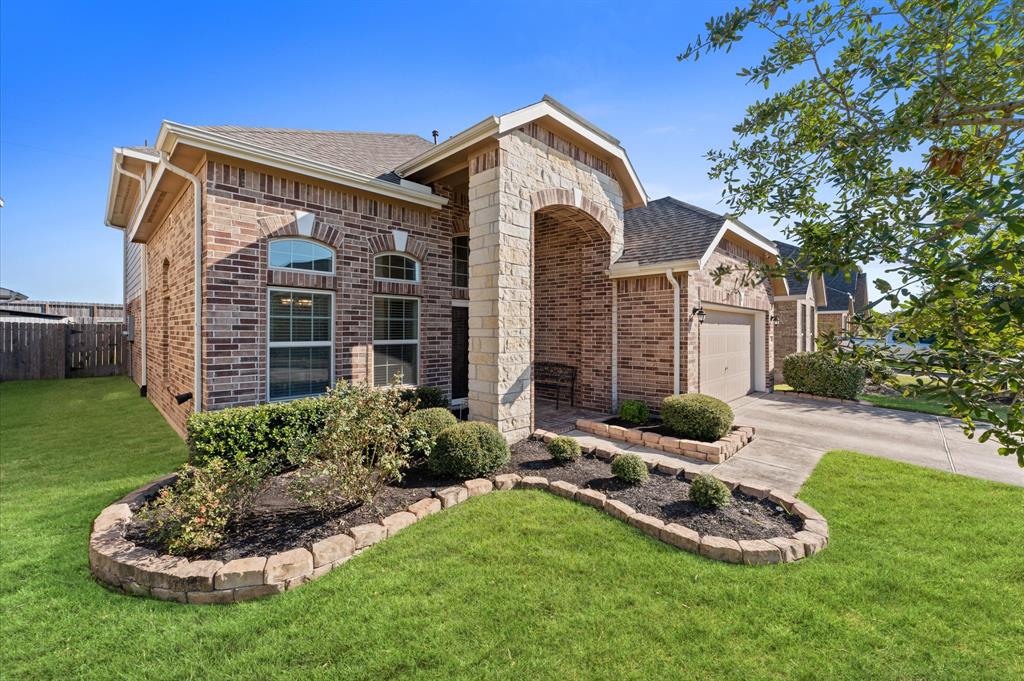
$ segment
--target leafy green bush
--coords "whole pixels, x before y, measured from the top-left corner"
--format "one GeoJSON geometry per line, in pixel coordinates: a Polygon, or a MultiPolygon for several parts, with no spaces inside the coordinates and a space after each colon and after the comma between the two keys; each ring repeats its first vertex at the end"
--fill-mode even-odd
{"type": "Polygon", "coordinates": [[[466,479],[485,476],[494,472],[510,460],[510,452],[508,443],[494,425],[475,422],[461,422],[444,430],[438,438],[428,458],[429,467],[436,473],[466,479]]]}
{"type": "Polygon", "coordinates": [[[731,503],[731,493],[724,483],[710,475],[704,474],[696,477],[690,484],[689,497],[691,501],[704,508],[714,509],[723,507],[731,503]]]}
{"type": "Polygon", "coordinates": [[[732,410],[725,402],[710,396],[693,393],[666,397],[662,403],[661,415],[664,425],[675,435],[682,438],[710,442],[714,442],[728,433],[732,425],[734,417],[732,410]]]}
{"type": "Polygon", "coordinates": [[[575,438],[567,436],[557,436],[547,445],[547,451],[556,462],[565,463],[573,461],[579,458],[582,452],[579,443],[575,438]]]}
{"type": "Polygon", "coordinates": [[[864,388],[866,375],[865,368],[849,362],[841,362],[835,357],[825,352],[792,353],[783,360],[783,373],[785,381],[795,390],[812,394],[843,399],[855,399],[864,388]]]}
{"type": "Polygon", "coordinates": [[[622,420],[632,424],[640,425],[645,424],[650,420],[650,412],[649,408],[645,402],[637,400],[627,400],[622,403],[619,412],[619,416],[622,420]]]}
{"type": "Polygon", "coordinates": [[[329,391],[324,399],[329,406],[324,424],[318,432],[295,442],[288,457],[299,469],[291,485],[291,491],[298,499],[323,510],[333,510],[353,503],[372,503],[381,489],[389,483],[398,481],[411,458],[412,434],[406,412],[407,403],[397,387],[377,388],[364,384],[340,383],[329,391]]]}
{"type": "Polygon", "coordinates": [[[215,458],[225,459],[237,466],[257,465],[269,471],[276,471],[286,464],[288,451],[297,439],[306,439],[321,429],[331,404],[323,398],[310,398],[300,400],[196,413],[189,417],[186,427],[190,452],[189,462],[199,467],[215,458]]]}
{"type": "Polygon", "coordinates": [[[616,456],[611,465],[611,469],[614,476],[618,479],[631,484],[640,484],[645,482],[649,479],[649,474],[647,466],[644,460],[639,456],[635,454],[624,453],[616,456]]]}
{"type": "Polygon", "coordinates": [[[413,404],[416,409],[422,410],[434,408],[443,408],[447,409],[449,406],[449,400],[441,389],[433,386],[418,386],[414,388],[403,389],[402,396],[404,400],[413,404]]]}
{"type": "Polygon", "coordinates": [[[232,465],[223,458],[215,457],[203,466],[184,465],[175,484],[161,489],[158,496],[140,510],[139,517],[148,527],[148,534],[173,555],[190,555],[200,551],[214,549],[222,543],[228,526],[248,509],[259,490],[262,479],[232,465]]]}
{"type": "Polygon", "coordinates": [[[437,438],[444,430],[458,422],[455,416],[447,408],[429,408],[414,411],[408,417],[408,424],[413,436],[412,452],[421,456],[428,456],[437,438]]]}
{"type": "Polygon", "coordinates": [[[877,385],[881,385],[896,378],[897,373],[896,369],[882,362],[876,361],[869,361],[864,364],[866,378],[871,380],[871,382],[877,385]]]}

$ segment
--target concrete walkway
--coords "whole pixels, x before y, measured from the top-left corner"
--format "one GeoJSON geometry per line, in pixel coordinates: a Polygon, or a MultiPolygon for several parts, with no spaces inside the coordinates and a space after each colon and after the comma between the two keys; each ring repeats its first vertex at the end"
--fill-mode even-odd
{"type": "MultiPolygon", "coordinates": [[[[951,472],[1024,486],[1024,470],[1017,466],[1016,459],[997,455],[998,444],[992,441],[983,444],[965,437],[954,419],[870,406],[803,399],[777,394],[748,395],[731,403],[738,424],[756,426],[756,439],[723,464],[717,465],[683,459],[694,466],[727,473],[732,477],[793,493],[797,492],[826,451],[845,449],[951,472]]],[[[654,457],[669,457],[665,453],[640,446],[613,443],[623,449],[654,457]]],[[[577,431],[568,433],[587,443],[607,445],[610,441],[577,431]]]]}

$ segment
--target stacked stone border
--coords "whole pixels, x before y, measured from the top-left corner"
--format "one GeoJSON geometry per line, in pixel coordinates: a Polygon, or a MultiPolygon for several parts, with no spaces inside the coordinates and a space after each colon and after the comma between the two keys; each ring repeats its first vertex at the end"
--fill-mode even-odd
{"type": "MultiPolygon", "coordinates": [[[[131,595],[192,604],[227,604],[251,600],[291,590],[330,572],[367,548],[395,534],[423,518],[477,496],[497,490],[537,489],[599,509],[664,543],[714,560],[751,565],[762,565],[798,561],[826,548],[829,534],[827,521],[812,507],[786,493],[761,488],[716,475],[731,490],[776,503],[803,520],[803,529],[787,537],[775,537],[765,540],[736,540],[699,533],[682,525],[664,522],[594,490],[538,476],[503,474],[490,479],[478,478],[434,492],[436,496],[426,497],[376,523],[359,525],[310,545],[267,556],[248,557],[225,562],[214,560],[193,560],[162,554],[136,545],[124,537],[133,517],[132,507],[152,498],[161,487],[173,483],[175,476],[167,476],[144,487],[104,509],[94,521],[89,548],[90,569],[95,578],[104,585],[131,595]]],[[[700,472],[677,463],[647,461],[649,468],[690,481],[700,472]]],[[[618,452],[592,447],[584,449],[607,461],[618,452]]],[[[534,438],[550,441],[554,433],[536,432],[534,438]]]]}
{"type": "Polygon", "coordinates": [[[755,438],[756,429],[752,426],[734,426],[726,436],[714,442],[703,442],[673,437],[635,428],[629,428],[586,419],[577,419],[576,429],[598,436],[630,444],[638,444],[663,451],[672,455],[683,456],[716,464],[725,462],[755,438]]]}

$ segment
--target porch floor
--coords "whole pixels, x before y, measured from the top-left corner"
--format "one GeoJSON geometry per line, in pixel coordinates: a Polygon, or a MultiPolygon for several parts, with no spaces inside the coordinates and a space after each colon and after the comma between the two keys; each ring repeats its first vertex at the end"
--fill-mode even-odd
{"type": "Polygon", "coordinates": [[[556,401],[540,398],[535,398],[535,418],[536,428],[556,433],[566,433],[575,430],[576,419],[605,420],[613,415],[598,411],[569,406],[565,402],[556,408],[556,401]]]}

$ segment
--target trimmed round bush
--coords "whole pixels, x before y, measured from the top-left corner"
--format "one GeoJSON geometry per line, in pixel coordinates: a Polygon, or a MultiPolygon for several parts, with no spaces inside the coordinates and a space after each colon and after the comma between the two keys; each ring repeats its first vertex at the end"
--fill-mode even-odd
{"type": "Polygon", "coordinates": [[[649,476],[648,468],[645,462],[639,455],[625,453],[617,456],[612,462],[611,467],[613,475],[618,479],[629,484],[641,484],[647,481],[649,476]]]}
{"type": "Polygon", "coordinates": [[[547,446],[547,451],[556,462],[565,463],[578,459],[581,455],[581,447],[575,438],[567,436],[558,436],[551,441],[547,446]]]}
{"type": "Polygon", "coordinates": [[[724,483],[711,475],[703,474],[696,477],[690,484],[689,499],[696,504],[704,508],[714,509],[726,506],[731,503],[731,493],[724,483]]]}
{"type": "Polygon", "coordinates": [[[622,403],[619,412],[619,416],[622,420],[632,424],[639,425],[646,424],[650,419],[650,410],[646,403],[638,400],[627,400],[622,403]]]}
{"type": "Polygon", "coordinates": [[[492,474],[510,460],[510,452],[508,444],[497,428],[489,424],[473,422],[461,422],[445,429],[438,437],[428,457],[428,466],[436,473],[466,479],[481,477],[492,474]]]}
{"type": "Polygon", "coordinates": [[[664,425],[675,435],[682,438],[707,442],[714,442],[728,433],[733,423],[734,416],[732,410],[725,402],[710,396],[699,394],[685,394],[666,397],[662,403],[661,415],[664,425]]]}
{"type": "Polygon", "coordinates": [[[446,429],[459,423],[456,418],[447,408],[430,408],[413,411],[408,417],[408,426],[414,433],[414,450],[420,454],[428,454],[440,434],[446,429]]]}
{"type": "Polygon", "coordinates": [[[841,362],[834,356],[826,352],[815,352],[795,353],[786,357],[783,362],[783,373],[785,382],[794,390],[822,396],[854,400],[864,389],[866,377],[865,367],[848,362],[841,362]]]}

